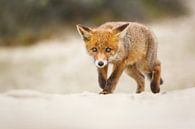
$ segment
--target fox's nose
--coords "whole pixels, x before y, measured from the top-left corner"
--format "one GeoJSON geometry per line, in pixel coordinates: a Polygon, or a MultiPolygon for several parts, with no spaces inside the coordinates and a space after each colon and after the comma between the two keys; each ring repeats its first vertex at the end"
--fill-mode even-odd
{"type": "Polygon", "coordinates": [[[100,67],[104,65],[104,62],[103,61],[99,61],[98,64],[100,67]]]}
{"type": "Polygon", "coordinates": [[[107,66],[107,61],[105,60],[96,60],[95,63],[96,66],[100,68],[103,68],[106,64],[107,66]]]}

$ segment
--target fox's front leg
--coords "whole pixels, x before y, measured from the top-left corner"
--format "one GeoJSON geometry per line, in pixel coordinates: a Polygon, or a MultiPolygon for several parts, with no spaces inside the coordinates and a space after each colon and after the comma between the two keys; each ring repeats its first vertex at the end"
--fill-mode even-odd
{"type": "Polygon", "coordinates": [[[104,89],[106,84],[107,78],[108,65],[102,68],[98,68],[98,79],[99,85],[101,89],[104,89]]]}
{"type": "Polygon", "coordinates": [[[108,94],[113,92],[116,87],[118,81],[121,75],[125,68],[125,63],[123,62],[119,62],[121,63],[114,64],[113,69],[113,71],[108,79],[107,78],[106,84],[102,92],[99,93],[101,94],[108,94]]]}

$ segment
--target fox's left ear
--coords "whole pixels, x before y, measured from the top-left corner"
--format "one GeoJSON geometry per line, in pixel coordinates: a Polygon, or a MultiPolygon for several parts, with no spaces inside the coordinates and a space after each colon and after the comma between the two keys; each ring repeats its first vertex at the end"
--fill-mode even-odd
{"type": "Polygon", "coordinates": [[[113,29],[113,31],[117,34],[115,35],[121,36],[126,33],[126,29],[129,25],[129,23],[127,23],[122,25],[121,25],[113,29]]]}
{"type": "Polygon", "coordinates": [[[79,33],[83,39],[84,41],[88,41],[90,38],[92,34],[91,35],[92,29],[91,28],[80,25],[77,25],[77,29],[79,33]]]}

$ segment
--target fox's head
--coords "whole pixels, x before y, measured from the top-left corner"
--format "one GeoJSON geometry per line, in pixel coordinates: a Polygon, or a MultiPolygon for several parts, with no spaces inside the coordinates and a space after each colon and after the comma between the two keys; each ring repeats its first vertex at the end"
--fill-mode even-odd
{"type": "Polygon", "coordinates": [[[77,25],[77,27],[78,31],[85,43],[86,48],[89,55],[93,57],[95,65],[99,68],[102,68],[108,64],[117,53],[119,51],[120,43],[119,43],[122,33],[127,27],[129,24],[127,23],[112,29],[109,29],[91,28],[80,25],[77,25]]]}

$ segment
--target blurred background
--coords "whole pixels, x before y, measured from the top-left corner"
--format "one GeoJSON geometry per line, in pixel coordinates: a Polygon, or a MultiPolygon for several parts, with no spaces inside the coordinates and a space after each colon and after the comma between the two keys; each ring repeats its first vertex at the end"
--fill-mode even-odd
{"type": "Polygon", "coordinates": [[[10,1],[4,0],[0,0],[0,34],[1,36],[0,45],[4,46],[27,45],[35,44],[38,40],[42,39],[46,39],[50,37],[59,32],[64,31],[69,32],[75,30],[75,24],[77,24],[98,25],[104,22],[109,21],[113,21],[118,20],[127,21],[150,22],[164,18],[169,18],[173,16],[180,16],[186,14],[187,10],[184,5],[184,1],[178,0],[127,0],[117,1],[119,0],[54,0],[14,0],[10,1]]]}
{"type": "MultiPolygon", "coordinates": [[[[75,25],[80,24],[91,26],[97,26],[107,21],[128,21],[144,23],[148,26],[155,32],[159,42],[159,58],[161,59],[163,67],[163,76],[165,83],[162,87],[163,92],[191,87],[195,87],[195,71],[193,67],[195,63],[194,59],[195,55],[194,49],[195,19],[195,2],[191,0],[119,0],[47,0],[0,0],[0,92],[17,89],[26,89],[52,93],[73,93],[87,91],[96,92],[100,91],[97,81],[97,73],[95,67],[85,51],[84,45],[77,32],[75,25]]],[[[121,79],[116,91],[131,93],[135,92],[136,85],[134,81],[124,74],[121,79]]],[[[147,82],[147,91],[149,91],[149,85],[147,82]]]]}

